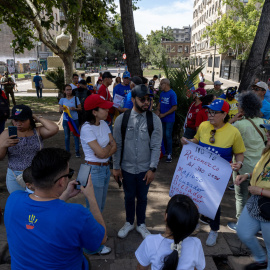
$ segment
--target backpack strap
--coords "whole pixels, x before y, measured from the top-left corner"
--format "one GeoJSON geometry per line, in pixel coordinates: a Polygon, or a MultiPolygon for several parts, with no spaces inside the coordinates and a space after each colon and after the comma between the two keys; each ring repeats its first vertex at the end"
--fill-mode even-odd
{"type": "Polygon", "coordinates": [[[75,99],[75,108],[79,107],[77,105],[77,100],[76,91],[75,93],[75,97],[74,95],[75,99]]]}
{"type": "Polygon", "coordinates": [[[151,139],[151,136],[154,129],[153,120],[153,114],[152,112],[148,110],[146,113],[147,123],[148,131],[150,139],[151,139]]]}
{"type": "Polygon", "coordinates": [[[251,119],[247,119],[253,126],[259,134],[261,137],[264,143],[264,137],[262,133],[251,119]]]}
{"type": "Polygon", "coordinates": [[[122,144],[121,154],[120,165],[121,165],[123,157],[124,147],[125,138],[126,132],[127,127],[129,118],[131,113],[131,108],[130,110],[126,110],[123,114],[122,122],[121,127],[122,144]]]}

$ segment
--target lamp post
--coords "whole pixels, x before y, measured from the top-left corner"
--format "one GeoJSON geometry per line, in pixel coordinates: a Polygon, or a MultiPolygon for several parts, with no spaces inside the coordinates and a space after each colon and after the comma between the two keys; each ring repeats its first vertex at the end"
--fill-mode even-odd
{"type": "Polygon", "coordinates": [[[214,79],[215,67],[215,61],[216,47],[216,43],[215,46],[214,50],[213,63],[212,76],[212,80],[214,83],[214,79]]]}
{"type": "Polygon", "coordinates": [[[95,67],[95,55],[96,51],[97,50],[93,49],[94,57],[94,69],[95,67]]]}
{"type": "Polygon", "coordinates": [[[10,47],[12,48],[13,52],[14,66],[14,73],[16,73],[16,69],[15,56],[15,50],[13,46],[13,43],[10,43],[10,47]]]}

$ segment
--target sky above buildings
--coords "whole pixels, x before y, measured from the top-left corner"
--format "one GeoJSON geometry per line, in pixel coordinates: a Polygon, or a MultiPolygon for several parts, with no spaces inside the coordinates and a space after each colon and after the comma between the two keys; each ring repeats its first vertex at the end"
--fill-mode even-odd
{"type": "MultiPolygon", "coordinates": [[[[169,26],[172,28],[181,28],[184,26],[192,25],[193,15],[193,0],[140,0],[137,5],[141,8],[135,11],[134,10],[134,15],[135,27],[136,31],[140,33],[144,38],[148,34],[150,34],[151,30],[160,30],[162,26],[169,26]]],[[[119,7],[117,11],[120,11],[119,7]]]]}

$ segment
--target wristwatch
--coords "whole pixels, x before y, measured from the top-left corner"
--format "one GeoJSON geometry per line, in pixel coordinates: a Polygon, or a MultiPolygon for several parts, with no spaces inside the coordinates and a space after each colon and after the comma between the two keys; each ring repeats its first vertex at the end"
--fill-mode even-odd
{"type": "Polygon", "coordinates": [[[155,171],[156,173],[156,168],[152,167],[151,167],[148,169],[154,173],[155,171]]]}

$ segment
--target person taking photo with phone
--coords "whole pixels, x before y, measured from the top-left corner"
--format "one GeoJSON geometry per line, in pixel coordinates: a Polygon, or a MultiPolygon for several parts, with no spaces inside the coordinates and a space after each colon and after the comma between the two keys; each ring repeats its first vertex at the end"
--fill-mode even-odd
{"type": "Polygon", "coordinates": [[[17,128],[17,135],[10,136],[8,130],[3,131],[0,136],[0,160],[3,160],[7,154],[8,156],[8,166],[6,178],[6,183],[9,194],[17,190],[26,190],[16,180],[18,176],[22,174],[25,169],[30,166],[33,158],[37,152],[43,148],[43,140],[47,139],[55,135],[58,131],[58,126],[53,122],[40,116],[33,115],[31,108],[25,105],[17,105],[13,107],[11,117],[13,126],[17,128]],[[37,122],[41,122],[41,126],[36,127],[37,122]]]}
{"type": "MultiPolygon", "coordinates": [[[[84,106],[84,123],[81,128],[80,137],[82,146],[85,156],[85,161],[91,168],[91,174],[95,195],[101,214],[104,209],[110,178],[110,170],[109,159],[116,151],[116,144],[112,136],[109,126],[105,121],[108,115],[109,109],[113,106],[113,102],[106,101],[104,97],[97,94],[92,94],[85,99],[84,106]]],[[[102,245],[95,253],[103,255],[107,254],[111,252],[111,248],[102,245]]],[[[86,207],[89,208],[89,204],[86,200],[86,207]]],[[[90,253],[86,249],[85,252],[90,253]]]]}

